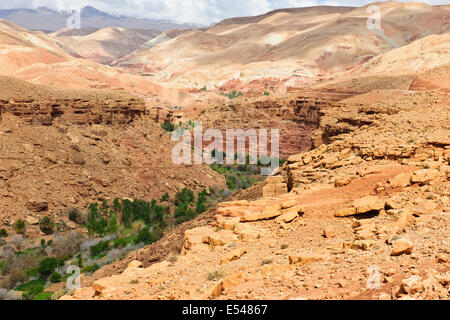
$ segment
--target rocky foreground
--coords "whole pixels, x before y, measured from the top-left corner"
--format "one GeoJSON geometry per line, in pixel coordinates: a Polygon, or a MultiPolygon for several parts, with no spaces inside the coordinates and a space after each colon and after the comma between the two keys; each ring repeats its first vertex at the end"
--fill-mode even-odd
{"type": "Polygon", "coordinates": [[[171,255],[167,259],[144,268],[141,261],[132,261],[124,272],[96,280],[92,285],[71,292],[62,299],[342,299],[448,299],[450,287],[450,238],[449,234],[450,212],[450,127],[449,96],[443,93],[400,91],[374,92],[350,99],[354,106],[348,110],[328,110],[316,135],[328,141],[312,151],[290,157],[280,176],[269,177],[263,189],[264,198],[250,201],[245,200],[222,203],[216,211],[215,222],[186,231],[183,245],[179,255],[171,255]]]}

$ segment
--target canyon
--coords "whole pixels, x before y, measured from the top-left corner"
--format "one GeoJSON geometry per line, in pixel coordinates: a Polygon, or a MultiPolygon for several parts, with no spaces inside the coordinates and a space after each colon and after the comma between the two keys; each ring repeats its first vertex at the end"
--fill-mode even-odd
{"type": "MultiPolygon", "coordinates": [[[[44,288],[51,299],[74,300],[348,300],[448,300],[450,287],[449,234],[450,192],[450,12],[447,6],[433,6],[421,3],[379,2],[382,30],[367,29],[368,5],[359,8],[331,6],[282,9],[258,16],[227,19],[207,28],[184,24],[183,28],[133,29],[120,25],[78,30],[33,31],[0,18],[0,231],[0,271],[4,262],[35,254],[51,257],[52,243],[80,235],[86,242],[62,264],[83,267],[80,288],[67,290],[65,280],[51,284],[47,281],[44,288]],[[280,167],[267,177],[252,174],[252,165],[175,165],[171,153],[177,143],[171,134],[177,130],[191,131],[199,121],[205,129],[279,130],[280,167]],[[140,210],[139,200],[154,211],[161,209],[161,225],[147,225],[148,232],[164,230],[158,238],[145,243],[119,242],[137,240],[146,227],[142,219],[126,225],[127,203],[140,210]],[[112,217],[116,218],[116,232],[94,235],[91,223],[76,223],[69,216],[75,209],[88,220],[97,214],[96,203],[109,229],[112,217]],[[45,217],[54,221],[58,231],[47,235],[41,225],[45,217]],[[107,251],[95,256],[91,249],[104,244],[107,251]],[[16,227],[19,220],[25,223],[27,231],[21,235],[16,227]]],[[[11,294],[26,298],[28,292],[17,289],[37,279],[27,276],[7,288],[11,294]]],[[[11,274],[0,273],[0,280],[11,279],[11,274]]]]}

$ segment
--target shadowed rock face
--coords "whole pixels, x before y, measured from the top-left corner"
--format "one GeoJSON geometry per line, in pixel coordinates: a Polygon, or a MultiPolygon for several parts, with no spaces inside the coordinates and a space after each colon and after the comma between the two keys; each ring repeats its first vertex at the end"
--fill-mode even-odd
{"type": "MultiPolygon", "coordinates": [[[[304,93],[293,93],[288,96],[269,98],[263,100],[234,102],[229,104],[216,107],[203,111],[199,117],[204,129],[213,128],[225,131],[227,129],[240,129],[244,130],[253,129],[257,130],[262,129],[272,130],[278,128],[280,135],[280,156],[283,158],[296,153],[308,151],[313,147],[313,133],[319,128],[324,111],[335,103],[336,98],[332,95],[310,96],[304,93]]],[[[271,146],[269,136],[268,140],[268,144],[269,151],[271,146]]],[[[248,151],[248,139],[246,145],[248,151]]]]}
{"type": "Polygon", "coordinates": [[[69,90],[54,90],[47,87],[31,84],[7,77],[1,77],[0,80],[2,87],[0,91],[0,121],[2,118],[2,114],[8,113],[13,115],[30,124],[43,125],[49,126],[55,123],[63,123],[81,125],[104,124],[108,125],[115,124],[127,124],[146,113],[145,101],[130,94],[113,92],[90,90],[91,91],[69,90]]]}
{"type": "Polygon", "coordinates": [[[133,98],[121,100],[89,100],[74,98],[71,99],[57,99],[44,101],[40,100],[28,99],[0,100],[0,121],[2,113],[10,113],[31,124],[51,125],[54,123],[68,123],[80,125],[87,124],[125,124],[131,122],[145,113],[145,105],[143,101],[133,98]]]}

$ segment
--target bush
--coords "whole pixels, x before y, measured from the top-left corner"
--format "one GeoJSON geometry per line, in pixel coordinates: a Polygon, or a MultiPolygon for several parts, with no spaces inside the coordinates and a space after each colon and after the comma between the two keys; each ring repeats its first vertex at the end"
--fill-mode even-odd
{"type": "Polygon", "coordinates": [[[8,235],[8,233],[6,229],[0,229],[0,237],[7,237],[8,235]]]}
{"type": "Polygon", "coordinates": [[[195,199],[194,193],[190,190],[185,188],[180,192],[178,192],[175,196],[175,205],[180,206],[178,205],[184,204],[188,204],[192,203],[195,199]]]}
{"type": "Polygon", "coordinates": [[[50,281],[53,283],[58,283],[62,281],[62,275],[56,272],[54,273],[50,276],[50,281]]]}
{"type": "Polygon", "coordinates": [[[75,255],[80,252],[81,246],[85,240],[84,236],[80,233],[70,233],[60,237],[56,238],[51,244],[47,243],[48,246],[52,245],[52,254],[56,259],[60,260],[66,257],[71,257],[75,255]]]}
{"type": "Polygon", "coordinates": [[[264,96],[270,96],[270,92],[269,91],[265,91],[264,94],[264,96]]]}
{"type": "Polygon", "coordinates": [[[104,252],[109,250],[109,241],[100,241],[99,243],[91,247],[90,250],[92,256],[97,256],[103,254],[104,252]]]}
{"type": "Polygon", "coordinates": [[[170,200],[170,197],[168,193],[166,193],[161,197],[160,201],[162,202],[166,202],[170,200]]]}
{"type": "Polygon", "coordinates": [[[145,245],[151,244],[161,239],[162,238],[162,234],[163,233],[158,230],[150,232],[149,230],[150,230],[148,226],[147,226],[141,230],[138,234],[135,241],[135,244],[141,244],[139,243],[147,244],[145,245]]]}
{"type": "Polygon", "coordinates": [[[41,263],[38,270],[42,277],[47,278],[55,271],[58,266],[58,262],[56,258],[45,258],[41,263]]]}
{"type": "Polygon", "coordinates": [[[92,273],[96,271],[100,268],[97,264],[93,264],[95,265],[90,265],[85,267],[81,269],[81,273],[92,273]]]}
{"type": "Polygon", "coordinates": [[[73,222],[78,223],[81,221],[81,212],[77,209],[70,209],[69,212],[68,217],[69,215],[69,220],[73,222]]]}
{"type": "Polygon", "coordinates": [[[175,126],[171,123],[167,122],[163,122],[165,123],[161,124],[161,128],[166,131],[169,132],[173,132],[175,130],[175,126]]]}
{"type": "Polygon", "coordinates": [[[153,239],[151,234],[149,231],[149,227],[147,226],[140,231],[139,232],[136,238],[135,243],[137,244],[142,243],[149,244],[153,242],[153,239]]]}
{"type": "Polygon", "coordinates": [[[55,225],[53,221],[50,217],[47,216],[43,218],[40,223],[40,228],[43,233],[47,235],[53,234],[54,232],[55,225]]]}
{"type": "Polygon", "coordinates": [[[27,226],[25,221],[20,219],[18,220],[17,220],[13,226],[14,231],[19,234],[25,234],[27,229],[27,226]]]}

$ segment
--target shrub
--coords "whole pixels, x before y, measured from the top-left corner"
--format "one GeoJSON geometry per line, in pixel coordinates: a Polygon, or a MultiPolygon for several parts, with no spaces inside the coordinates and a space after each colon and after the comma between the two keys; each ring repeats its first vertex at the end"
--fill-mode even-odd
{"type": "Polygon", "coordinates": [[[40,223],[40,228],[43,233],[47,235],[53,234],[55,225],[53,221],[50,217],[47,216],[43,218],[40,223]]]}
{"type": "Polygon", "coordinates": [[[161,128],[166,131],[169,132],[173,132],[175,130],[175,126],[172,123],[168,122],[163,122],[165,123],[161,124],[161,128]]]}
{"type": "Polygon", "coordinates": [[[190,190],[185,188],[180,192],[178,192],[175,196],[175,205],[185,204],[189,204],[193,202],[195,199],[194,193],[190,190]]]}
{"type": "Polygon", "coordinates": [[[52,244],[48,243],[47,245],[52,245],[52,254],[56,259],[60,260],[66,257],[71,257],[75,255],[80,252],[81,246],[85,240],[84,236],[80,233],[69,233],[55,239],[52,244]]]}
{"type": "Polygon", "coordinates": [[[6,229],[0,229],[0,237],[7,237],[8,235],[8,233],[6,229]]]}
{"type": "Polygon", "coordinates": [[[137,244],[142,243],[149,244],[153,242],[153,238],[152,235],[149,231],[149,227],[147,226],[140,231],[139,232],[136,238],[135,243],[137,244]]]}
{"type": "Polygon", "coordinates": [[[160,201],[162,202],[166,202],[170,200],[170,197],[168,193],[166,193],[161,197],[160,201]]]}
{"type": "Polygon", "coordinates": [[[14,231],[19,234],[25,234],[27,229],[27,226],[25,221],[20,219],[18,220],[17,220],[13,226],[14,231]]]}
{"type": "Polygon", "coordinates": [[[54,273],[50,276],[50,281],[53,283],[58,283],[62,281],[62,275],[56,272],[54,273]]]}
{"type": "Polygon", "coordinates": [[[81,212],[77,209],[71,209],[68,214],[69,218],[69,220],[73,222],[78,223],[81,221],[81,212]]]}
{"type": "Polygon", "coordinates": [[[47,278],[55,271],[58,266],[58,262],[56,258],[45,258],[41,263],[38,270],[42,277],[47,278]]]}
{"type": "Polygon", "coordinates": [[[102,254],[109,249],[109,241],[100,241],[99,243],[91,247],[90,250],[92,256],[97,256],[102,254]]]}
{"type": "Polygon", "coordinates": [[[265,91],[264,94],[264,96],[270,96],[270,92],[269,91],[265,91]]]}
{"type": "Polygon", "coordinates": [[[97,264],[93,264],[95,265],[90,265],[85,267],[81,269],[81,273],[92,273],[96,271],[100,268],[97,264]]]}
{"type": "Polygon", "coordinates": [[[214,281],[223,278],[224,274],[224,271],[222,270],[213,270],[215,271],[210,271],[207,276],[207,279],[210,281],[214,281]]]}

